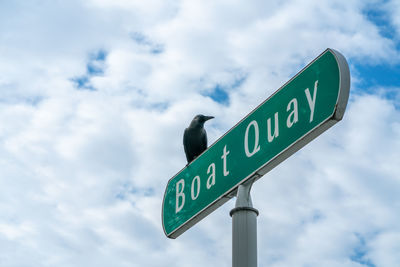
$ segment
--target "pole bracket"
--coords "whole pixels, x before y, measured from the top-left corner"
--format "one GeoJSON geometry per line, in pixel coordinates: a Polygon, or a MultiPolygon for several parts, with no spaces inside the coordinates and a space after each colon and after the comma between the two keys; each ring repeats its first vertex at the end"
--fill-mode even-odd
{"type": "Polygon", "coordinates": [[[252,207],[237,207],[233,208],[230,212],[230,216],[232,217],[235,212],[242,211],[251,211],[255,212],[257,216],[259,215],[259,211],[256,209],[252,207]]]}

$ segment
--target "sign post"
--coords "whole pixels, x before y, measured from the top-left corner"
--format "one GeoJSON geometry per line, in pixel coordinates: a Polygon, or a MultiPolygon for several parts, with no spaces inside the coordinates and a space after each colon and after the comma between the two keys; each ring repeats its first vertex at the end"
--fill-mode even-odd
{"type": "Polygon", "coordinates": [[[255,181],[336,123],[341,120],[344,114],[348,100],[350,84],[350,74],[346,59],[338,52],[332,49],[327,49],[290,80],[219,139],[191,163],[168,181],[164,196],[162,210],[162,219],[163,229],[167,237],[172,238],[177,237],[238,193],[238,188],[249,181],[255,181]]]}
{"type": "Polygon", "coordinates": [[[238,186],[235,208],[230,211],[230,214],[232,218],[232,267],[257,267],[257,223],[258,209],[253,208],[250,193],[251,188],[253,181],[250,181],[244,184],[238,186]]]}

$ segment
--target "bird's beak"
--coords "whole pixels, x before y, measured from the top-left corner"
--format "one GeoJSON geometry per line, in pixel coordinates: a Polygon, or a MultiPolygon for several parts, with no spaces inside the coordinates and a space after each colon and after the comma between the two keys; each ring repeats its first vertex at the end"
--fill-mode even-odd
{"type": "Polygon", "coordinates": [[[212,116],[205,116],[205,121],[215,118],[212,116]]]}

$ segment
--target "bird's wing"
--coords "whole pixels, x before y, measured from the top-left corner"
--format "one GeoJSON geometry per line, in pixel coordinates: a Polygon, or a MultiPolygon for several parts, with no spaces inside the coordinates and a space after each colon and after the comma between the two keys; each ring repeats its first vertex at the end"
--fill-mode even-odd
{"type": "Polygon", "coordinates": [[[188,133],[188,129],[186,128],[184,132],[183,140],[183,144],[186,157],[188,162],[190,161],[189,150],[189,146],[188,142],[189,140],[188,133]]]}
{"type": "Polygon", "coordinates": [[[207,148],[207,135],[205,130],[203,128],[202,134],[202,138],[201,142],[202,148],[202,152],[204,152],[207,148]]]}

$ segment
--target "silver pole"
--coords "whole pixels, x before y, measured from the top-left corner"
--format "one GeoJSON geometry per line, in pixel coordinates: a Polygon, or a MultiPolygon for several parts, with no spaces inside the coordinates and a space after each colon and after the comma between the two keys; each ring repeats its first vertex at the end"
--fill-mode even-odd
{"type": "Polygon", "coordinates": [[[253,208],[250,193],[252,182],[238,186],[237,197],[235,207],[230,211],[230,215],[232,218],[232,267],[257,267],[257,217],[259,213],[257,209],[253,208]]]}

